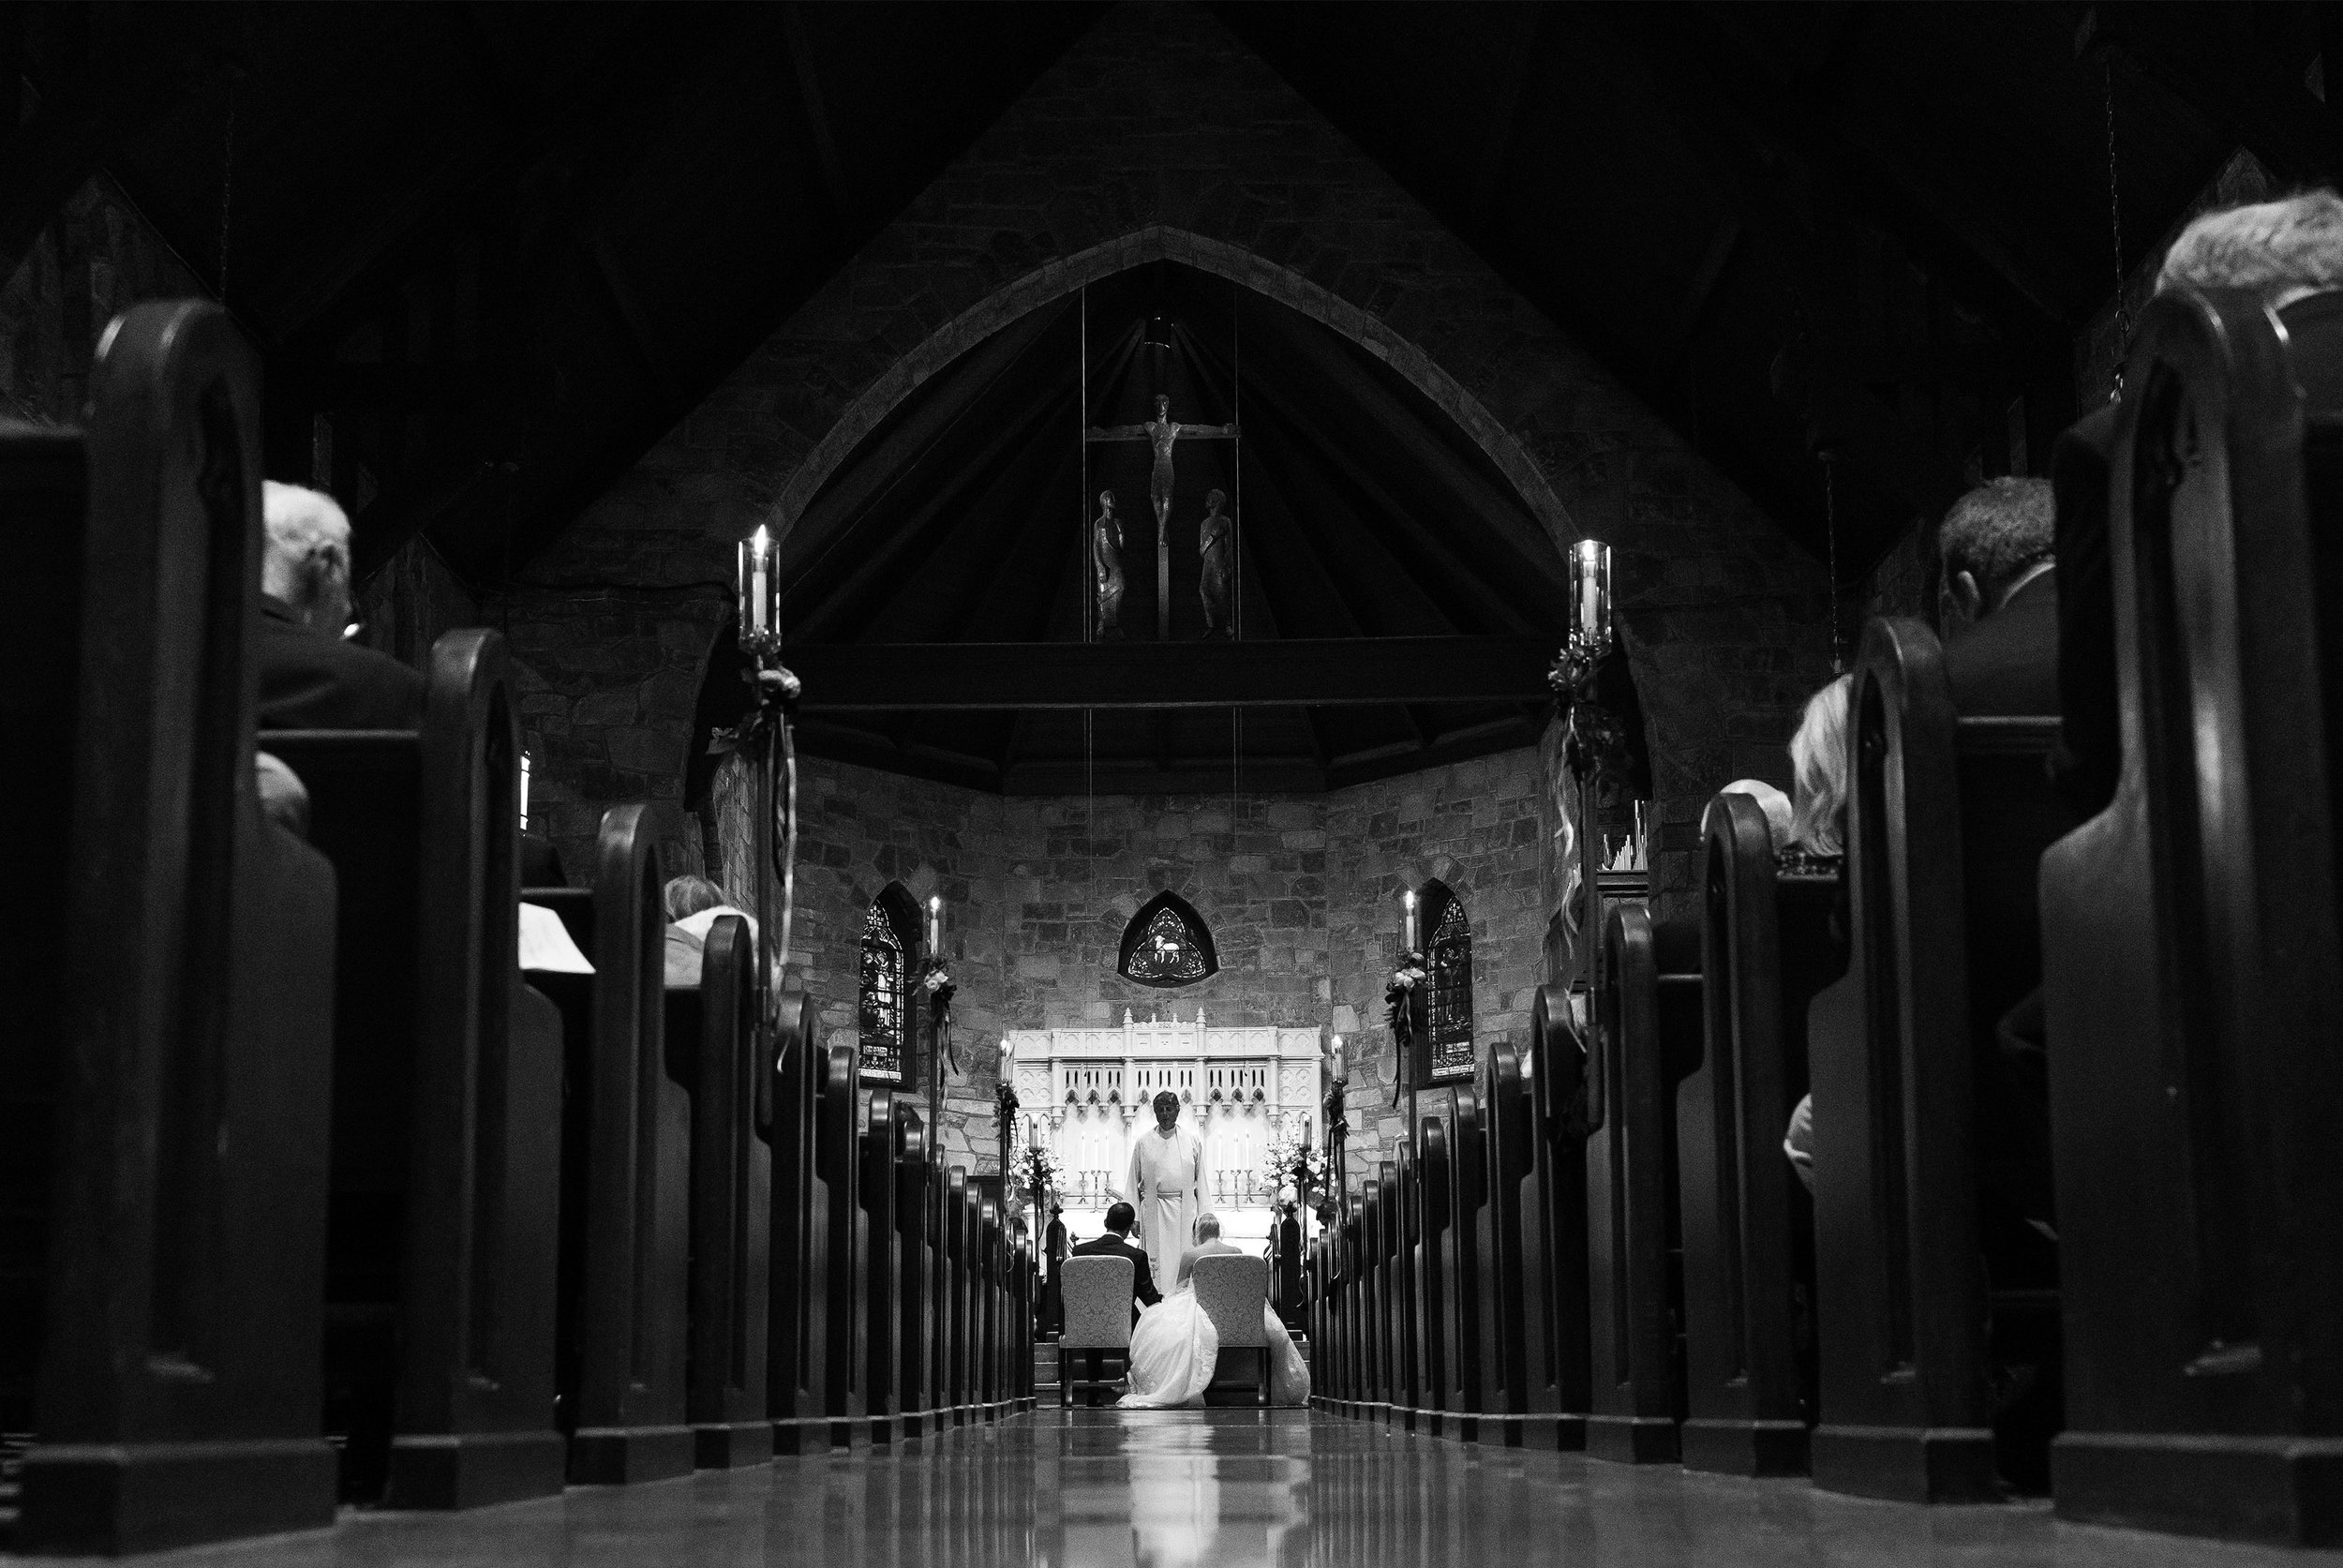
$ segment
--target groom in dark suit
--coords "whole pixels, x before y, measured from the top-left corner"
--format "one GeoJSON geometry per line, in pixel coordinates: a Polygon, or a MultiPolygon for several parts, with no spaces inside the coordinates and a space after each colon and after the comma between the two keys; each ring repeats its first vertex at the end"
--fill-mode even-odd
{"type": "MultiPolygon", "coordinates": [[[[1073,1256],[1122,1256],[1132,1261],[1136,1302],[1151,1307],[1162,1299],[1152,1277],[1148,1256],[1143,1249],[1131,1245],[1127,1238],[1136,1223],[1136,1211],[1130,1203],[1118,1201],[1108,1209],[1104,1221],[1109,1233],[1073,1247],[1073,1256]]],[[[1134,1305],[1133,1321],[1137,1321],[1141,1307],[1134,1305]]]]}

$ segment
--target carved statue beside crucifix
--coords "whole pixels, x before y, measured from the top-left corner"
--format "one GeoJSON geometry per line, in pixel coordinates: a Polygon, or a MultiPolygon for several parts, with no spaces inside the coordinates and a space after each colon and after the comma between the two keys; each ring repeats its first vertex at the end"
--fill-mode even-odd
{"type": "Polygon", "coordinates": [[[1102,641],[1122,637],[1119,617],[1126,586],[1122,557],[1124,537],[1113,491],[1106,490],[1099,494],[1100,513],[1092,525],[1092,553],[1096,577],[1097,609],[1097,635],[1102,641]]]}
{"type": "Polygon", "coordinates": [[[1206,497],[1206,515],[1200,527],[1201,590],[1207,636],[1233,636],[1231,610],[1232,521],[1224,509],[1228,499],[1224,491],[1215,487],[1206,497]]]}
{"type": "Polygon", "coordinates": [[[1142,424],[1107,427],[1090,426],[1084,439],[1089,441],[1147,441],[1156,454],[1149,483],[1150,502],[1157,522],[1157,637],[1168,640],[1171,635],[1170,555],[1169,523],[1174,486],[1172,451],[1178,439],[1239,439],[1239,428],[1234,423],[1217,426],[1185,424],[1171,419],[1169,395],[1158,394],[1155,399],[1156,417],[1142,424]]]}

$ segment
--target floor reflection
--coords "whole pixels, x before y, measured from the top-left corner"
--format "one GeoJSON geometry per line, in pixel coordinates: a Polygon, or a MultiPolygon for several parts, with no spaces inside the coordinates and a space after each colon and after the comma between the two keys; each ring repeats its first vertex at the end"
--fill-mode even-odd
{"type": "Polygon", "coordinates": [[[1791,1568],[2343,1568],[2343,1553],[2284,1552],[2056,1524],[2038,1505],[1927,1509],[1830,1497],[1796,1481],[1752,1482],[1588,1462],[1581,1457],[1455,1444],[1298,1411],[1044,1411],[996,1426],[967,1428],[898,1448],[864,1449],[630,1488],[575,1488],[564,1497],[455,1516],[350,1515],[336,1531],[140,1560],[149,1566],[233,1564],[246,1568],[773,1568],[860,1562],[892,1568],[980,1568],[1028,1563],[1058,1568],[1413,1568],[1422,1563],[1475,1568],[1648,1568],[1683,1563],[1791,1568]]]}

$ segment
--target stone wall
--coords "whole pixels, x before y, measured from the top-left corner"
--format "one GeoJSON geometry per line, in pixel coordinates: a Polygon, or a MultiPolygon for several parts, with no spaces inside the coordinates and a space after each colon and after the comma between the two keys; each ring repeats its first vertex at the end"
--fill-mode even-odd
{"type": "Polygon", "coordinates": [[[1291,1027],[1330,1026],[1350,1041],[1351,1146],[1374,1158],[1397,1135],[1380,993],[1395,951],[1399,889],[1438,877],[1463,900],[1473,931],[1475,1039],[1523,1038],[1548,913],[1540,850],[1544,771],[1538,752],[1528,748],[1317,797],[1208,796],[1007,799],[818,759],[802,759],[792,978],[820,1000],[828,1030],[853,1030],[864,913],[890,881],[918,899],[942,894],[963,1070],[946,1083],[945,1147],[982,1171],[996,1158],[992,1109],[1003,1030],[1095,1025],[1119,1022],[1123,1011],[1291,1027]],[[1212,932],[1220,971],[1191,987],[1138,986],[1115,973],[1122,934],[1138,907],[1165,888],[1186,898],[1212,932]]]}
{"type": "Polygon", "coordinates": [[[1117,7],[890,225],[619,481],[528,571],[529,601],[562,627],[532,654],[553,770],[564,773],[582,814],[612,784],[659,782],[634,764],[690,724],[689,694],[660,703],[652,682],[674,666],[661,636],[634,638],[641,658],[619,661],[577,636],[563,594],[621,584],[662,594],[680,640],[716,624],[735,541],[763,522],[783,534],[837,463],[923,378],[1017,318],[1095,279],[1164,257],[1221,275],[1310,315],[1379,353],[1455,418],[1513,482],[1557,547],[1589,533],[1614,544],[1625,636],[1647,716],[1660,832],[1655,850],[1663,903],[1691,898],[1698,815],[1710,791],[1779,744],[1804,696],[1828,677],[1828,591],[1819,565],[1198,6],[1117,7]],[[632,715],[621,723],[575,711],[616,692],[632,715]]]}
{"type": "Polygon", "coordinates": [[[1401,893],[1437,877],[1463,903],[1472,933],[1474,1034],[1480,1051],[1498,1039],[1525,1042],[1535,986],[1543,980],[1541,950],[1548,911],[1541,850],[1544,769],[1538,750],[1526,748],[1333,793],[1325,800],[1330,884],[1338,893],[1327,905],[1326,945],[1336,960],[1330,967],[1333,1028],[1345,1037],[1351,1067],[1346,1106],[1353,1173],[1404,1141],[1404,1116],[1391,1102],[1395,1057],[1384,1021],[1384,987],[1398,953],[1401,893]]]}

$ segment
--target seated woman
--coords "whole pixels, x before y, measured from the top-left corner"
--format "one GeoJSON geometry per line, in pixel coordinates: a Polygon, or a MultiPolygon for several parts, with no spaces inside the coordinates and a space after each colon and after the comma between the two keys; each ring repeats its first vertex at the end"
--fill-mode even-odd
{"type": "MultiPolygon", "coordinates": [[[[1800,724],[1790,744],[1796,789],[1790,829],[1783,854],[1816,862],[1843,856],[1849,786],[1846,740],[1852,677],[1842,675],[1815,694],[1807,703],[1800,724]]],[[[1794,1109],[1783,1145],[1797,1176],[1811,1194],[1813,1187],[1813,1097],[1809,1092],[1794,1109]]]]}
{"type": "MultiPolygon", "coordinates": [[[[1143,1310],[1131,1337],[1128,1353],[1129,1392],[1118,1403],[1123,1408],[1200,1407],[1214,1373],[1219,1348],[1218,1333],[1192,1289],[1195,1260],[1204,1256],[1241,1255],[1241,1249],[1221,1241],[1218,1217],[1207,1212],[1194,1222],[1195,1246],[1181,1256],[1174,1290],[1159,1303],[1143,1310]]],[[[1289,1334],[1264,1297],[1261,1307],[1271,1354],[1272,1403],[1281,1407],[1306,1407],[1309,1393],[1309,1372],[1289,1334]]]]}
{"type": "Polygon", "coordinates": [[[704,877],[679,874],[664,885],[664,899],[668,923],[665,934],[665,987],[672,989],[691,989],[700,984],[704,946],[709,931],[719,917],[738,914],[748,921],[752,941],[756,934],[755,918],[730,903],[721,888],[704,877]]]}

